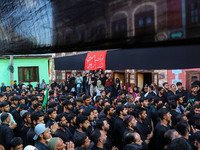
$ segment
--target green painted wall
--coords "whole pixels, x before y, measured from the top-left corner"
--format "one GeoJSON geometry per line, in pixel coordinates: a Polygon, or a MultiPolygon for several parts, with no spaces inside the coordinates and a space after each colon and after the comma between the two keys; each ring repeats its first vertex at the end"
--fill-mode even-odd
{"type": "MultiPolygon", "coordinates": [[[[15,58],[15,56],[13,61],[14,71],[14,80],[17,80],[17,84],[18,82],[18,67],[39,66],[39,80],[41,84],[43,78],[48,85],[49,83],[49,73],[48,62],[48,58],[15,58]]],[[[10,85],[10,70],[9,72],[8,67],[10,64],[10,59],[4,58],[0,58],[0,83],[4,82],[6,86],[9,85],[10,85]]],[[[31,82],[34,88],[36,86],[37,82],[31,82]]],[[[26,85],[27,85],[27,83],[23,83],[26,85]]]]}

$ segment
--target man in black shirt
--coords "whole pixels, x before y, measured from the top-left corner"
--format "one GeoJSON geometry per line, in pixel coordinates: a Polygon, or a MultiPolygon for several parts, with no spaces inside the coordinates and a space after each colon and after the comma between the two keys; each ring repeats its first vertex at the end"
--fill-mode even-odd
{"type": "Polygon", "coordinates": [[[57,115],[57,113],[55,109],[51,108],[49,108],[47,112],[50,119],[48,120],[47,125],[50,129],[51,127],[55,122],[55,119],[57,115]]]}
{"type": "Polygon", "coordinates": [[[176,92],[176,94],[178,94],[182,96],[183,98],[184,103],[188,102],[187,101],[187,94],[186,90],[184,90],[181,82],[177,82],[176,85],[178,89],[176,92]]]}
{"type": "Polygon", "coordinates": [[[4,146],[5,148],[5,150],[10,150],[10,142],[12,139],[13,137],[14,139],[14,134],[12,130],[9,126],[9,123],[11,118],[8,113],[5,113],[1,114],[1,120],[2,122],[0,128],[0,144],[4,146]]]}
{"type": "Polygon", "coordinates": [[[170,89],[169,91],[169,86],[168,82],[164,82],[163,84],[164,92],[164,97],[167,98],[169,93],[171,93],[170,89]]]}
{"type": "Polygon", "coordinates": [[[34,129],[37,124],[38,124],[44,123],[44,113],[40,111],[36,111],[32,113],[31,114],[31,122],[32,120],[31,126],[27,133],[27,145],[35,145],[35,141],[36,142],[33,138],[35,134],[34,129]]]}
{"type": "Polygon", "coordinates": [[[64,113],[63,113],[65,117],[66,118],[67,118],[69,114],[73,113],[73,105],[71,101],[67,100],[66,99],[63,103],[64,111],[64,113]]]}
{"type": "Polygon", "coordinates": [[[22,90],[22,86],[25,85],[21,82],[23,81],[21,81],[20,80],[18,85],[20,90],[22,90]]]}
{"type": "Polygon", "coordinates": [[[20,135],[20,129],[21,129],[23,124],[23,120],[20,114],[22,111],[26,110],[27,113],[27,109],[28,107],[24,104],[20,104],[19,107],[11,112],[12,115],[17,124],[17,126],[14,130],[14,133],[16,137],[19,137],[20,135]]]}
{"type": "Polygon", "coordinates": [[[39,124],[35,127],[34,131],[35,133],[35,135],[33,139],[37,141],[36,142],[35,147],[39,150],[48,150],[47,144],[47,140],[51,138],[51,136],[50,129],[45,127],[45,124],[41,124],[43,123],[39,124]]]}
{"type": "Polygon", "coordinates": [[[163,150],[165,145],[164,134],[166,131],[170,129],[169,123],[171,126],[171,115],[169,111],[167,111],[169,110],[165,108],[161,108],[159,111],[159,116],[161,120],[156,126],[155,129],[154,134],[155,142],[155,146],[154,144],[155,148],[153,149],[158,150],[163,150]]]}
{"type": "Polygon", "coordinates": [[[110,126],[109,131],[108,132],[109,136],[113,137],[113,118],[115,111],[114,107],[109,105],[108,105],[104,108],[104,112],[106,116],[107,117],[105,117],[110,126]]]}
{"type": "Polygon", "coordinates": [[[5,93],[6,91],[6,87],[3,82],[1,88],[1,93],[5,93]]]}
{"type": "Polygon", "coordinates": [[[57,121],[55,122],[58,122],[59,127],[57,131],[56,136],[60,137],[63,141],[65,143],[71,141],[72,141],[73,137],[73,136],[68,128],[67,129],[68,125],[67,127],[68,122],[65,117],[64,114],[60,114],[58,115],[57,115],[55,120],[57,121]]]}
{"type": "Polygon", "coordinates": [[[184,140],[186,140],[187,143],[194,149],[195,149],[193,142],[189,140],[190,128],[190,126],[187,121],[183,120],[179,122],[178,122],[176,126],[176,129],[177,131],[181,136],[184,140]]]}
{"type": "Polygon", "coordinates": [[[66,118],[69,123],[69,128],[68,128],[72,134],[73,135],[74,135],[76,128],[76,118],[77,118],[75,114],[73,113],[71,114],[69,114],[67,118],[66,118]]]}
{"type": "Polygon", "coordinates": [[[85,132],[87,135],[88,133],[88,128],[90,125],[90,121],[89,123],[88,117],[87,117],[83,115],[78,115],[76,121],[77,128],[74,134],[74,136],[75,136],[77,132],[82,132],[80,133],[85,132]]]}
{"type": "Polygon", "coordinates": [[[126,116],[128,111],[126,107],[123,105],[119,105],[116,107],[116,111],[117,115],[114,121],[114,128],[113,130],[115,142],[115,146],[120,150],[124,149],[123,148],[123,145],[122,140],[124,132],[126,129],[126,128],[123,122],[124,117],[126,116]]]}
{"type": "Polygon", "coordinates": [[[16,109],[19,101],[19,97],[15,96],[14,95],[11,99],[11,101],[10,112],[11,112],[16,109]]]}
{"type": "Polygon", "coordinates": [[[137,126],[137,121],[134,116],[130,115],[129,115],[125,116],[125,118],[123,120],[124,123],[126,127],[126,129],[123,135],[123,142],[125,142],[125,138],[128,133],[132,131],[134,131],[137,126]]]}
{"type": "Polygon", "coordinates": [[[112,143],[111,138],[108,134],[108,133],[110,126],[105,118],[101,118],[103,119],[98,120],[96,126],[96,128],[103,132],[107,135],[107,140],[105,144],[104,143],[104,148],[107,150],[111,150],[112,148],[112,143]]]}
{"type": "Polygon", "coordinates": [[[188,99],[192,99],[197,100],[197,96],[199,96],[197,94],[198,90],[198,86],[196,85],[192,85],[191,93],[188,94],[188,99]]]}
{"type": "Polygon", "coordinates": [[[22,150],[23,148],[23,142],[22,138],[18,137],[14,137],[11,141],[10,143],[11,145],[11,150],[22,150]]]}
{"type": "Polygon", "coordinates": [[[127,143],[123,150],[143,150],[144,148],[142,146],[142,141],[140,135],[136,132],[132,131],[128,133],[125,137],[125,143],[127,143]]]}
{"type": "Polygon", "coordinates": [[[38,103],[38,100],[36,96],[32,96],[31,99],[31,106],[28,110],[29,114],[30,113],[34,112],[34,104],[38,103]]]}
{"type": "Polygon", "coordinates": [[[158,92],[157,96],[158,98],[163,100],[163,104],[164,103],[167,101],[167,97],[165,97],[164,93],[164,89],[161,87],[158,88],[158,92]]]}
{"type": "Polygon", "coordinates": [[[171,108],[170,112],[172,116],[171,118],[172,122],[172,127],[176,127],[175,126],[177,123],[177,117],[179,114],[180,113],[176,112],[177,105],[176,101],[172,101],[170,104],[170,110],[171,108]]]}
{"type": "Polygon", "coordinates": [[[87,133],[82,132],[84,133],[78,132],[77,132],[75,136],[74,134],[74,143],[76,147],[76,150],[82,149],[87,150],[91,150],[89,148],[90,144],[90,140],[86,134],[87,133]]]}
{"type": "Polygon", "coordinates": [[[90,137],[92,141],[93,141],[95,145],[92,147],[92,150],[106,150],[104,147],[105,142],[106,144],[107,138],[106,133],[104,131],[97,129],[93,131],[90,137]]]}
{"type": "Polygon", "coordinates": [[[152,97],[156,96],[156,95],[153,90],[153,86],[151,85],[149,85],[148,88],[148,93],[146,97],[149,101],[150,101],[152,97]]]}
{"type": "Polygon", "coordinates": [[[59,97],[60,103],[58,106],[57,114],[59,114],[63,113],[64,110],[63,103],[67,98],[65,95],[62,95],[59,97]]]}
{"type": "Polygon", "coordinates": [[[17,89],[17,81],[15,79],[13,86],[14,89],[17,89]]]}
{"type": "Polygon", "coordinates": [[[23,147],[26,147],[28,145],[27,142],[27,133],[28,131],[31,127],[31,114],[29,112],[23,111],[26,113],[22,114],[22,118],[24,122],[24,124],[21,129],[20,132],[20,136],[23,140],[23,147]]]}
{"type": "Polygon", "coordinates": [[[148,134],[150,134],[152,130],[152,125],[151,114],[149,110],[148,111],[149,103],[149,102],[147,98],[143,97],[139,99],[139,101],[141,105],[142,108],[146,109],[146,112],[147,116],[144,122],[145,122],[148,128],[148,134]]]}
{"type": "Polygon", "coordinates": [[[135,115],[137,119],[137,128],[135,129],[137,133],[138,132],[140,134],[141,138],[144,142],[148,144],[149,142],[149,140],[152,136],[152,134],[149,134],[149,130],[147,122],[145,120],[147,116],[146,109],[144,108],[138,107],[137,109],[136,107],[135,114],[135,115]]]}

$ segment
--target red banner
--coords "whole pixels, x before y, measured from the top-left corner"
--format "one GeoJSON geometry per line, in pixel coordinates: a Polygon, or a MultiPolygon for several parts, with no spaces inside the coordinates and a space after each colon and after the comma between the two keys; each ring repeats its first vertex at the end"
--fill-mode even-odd
{"type": "Polygon", "coordinates": [[[85,70],[96,70],[101,69],[105,70],[106,68],[106,57],[107,51],[101,51],[97,52],[92,52],[88,53],[86,58],[85,61],[85,70]]]}

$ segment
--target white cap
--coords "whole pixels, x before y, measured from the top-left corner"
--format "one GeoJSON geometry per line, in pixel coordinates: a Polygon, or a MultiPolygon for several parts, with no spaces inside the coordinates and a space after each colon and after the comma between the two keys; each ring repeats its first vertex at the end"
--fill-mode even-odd
{"type": "Polygon", "coordinates": [[[36,147],[32,146],[33,145],[29,145],[27,146],[22,150],[36,150],[36,147]]]}

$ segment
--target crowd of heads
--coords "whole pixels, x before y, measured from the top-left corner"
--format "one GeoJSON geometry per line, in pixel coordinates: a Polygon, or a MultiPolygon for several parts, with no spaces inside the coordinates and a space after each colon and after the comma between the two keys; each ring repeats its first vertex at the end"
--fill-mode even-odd
{"type": "Polygon", "coordinates": [[[200,150],[200,82],[196,81],[192,84],[192,88],[187,92],[180,82],[170,85],[166,82],[158,88],[155,83],[149,84],[144,84],[144,87],[133,86],[128,88],[117,78],[114,83],[109,74],[104,74],[102,70],[95,72],[71,74],[66,81],[61,83],[53,82],[48,86],[44,80],[33,87],[30,82],[25,86],[21,80],[17,86],[16,82],[11,86],[5,86],[2,82],[0,97],[0,149],[13,150],[61,150],[65,149],[74,150],[95,150],[99,149],[112,150],[161,150],[165,149],[170,150],[183,149],[188,150],[196,149],[200,150]]]}

